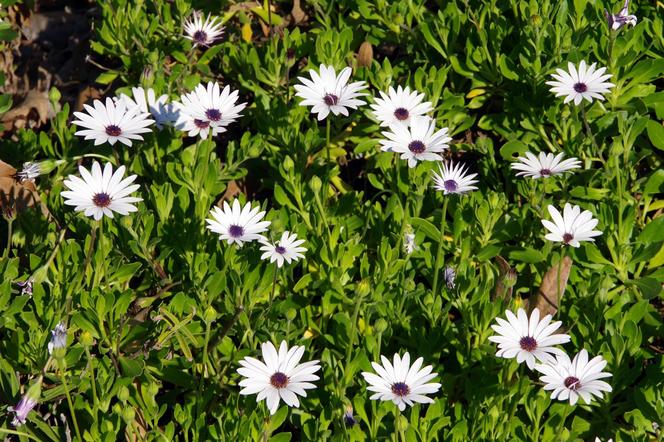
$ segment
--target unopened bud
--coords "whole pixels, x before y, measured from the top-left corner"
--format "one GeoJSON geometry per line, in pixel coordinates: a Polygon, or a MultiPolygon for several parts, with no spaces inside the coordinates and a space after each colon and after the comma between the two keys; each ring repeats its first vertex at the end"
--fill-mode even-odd
{"type": "Polygon", "coordinates": [[[370,67],[372,63],[373,59],[373,50],[372,45],[368,41],[364,41],[361,45],[358,51],[357,57],[357,61],[358,67],[370,67]]]}

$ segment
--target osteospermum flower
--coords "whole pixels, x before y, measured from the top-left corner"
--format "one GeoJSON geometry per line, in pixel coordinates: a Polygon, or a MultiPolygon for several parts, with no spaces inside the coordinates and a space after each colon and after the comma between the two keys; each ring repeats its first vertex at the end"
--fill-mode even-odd
{"type": "Polygon", "coordinates": [[[375,104],[371,104],[375,118],[379,120],[381,126],[388,126],[391,124],[400,124],[409,125],[411,117],[423,115],[433,110],[431,102],[423,102],[424,94],[420,94],[416,91],[411,92],[408,87],[404,88],[398,86],[397,91],[391,86],[386,95],[383,91],[379,92],[382,98],[375,98],[375,104]]]}
{"type": "Polygon", "coordinates": [[[405,232],[404,235],[404,251],[408,254],[412,254],[416,249],[417,251],[418,247],[415,241],[416,237],[414,233],[410,232],[405,232]]]}
{"type": "Polygon", "coordinates": [[[264,244],[260,249],[263,253],[260,259],[269,259],[271,263],[276,261],[278,267],[283,266],[284,262],[290,263],[304,257],[303,252],[308,250],[300,245],[306,241],[297,239],[297,235],[286,230],[282,235],[280,240],[273,244],[265,241],[264,244]]]}
{"type": "Polygon", "coordinates": [[[246,395],[257,394],[257,402],[265,399],[271,415],[277,411],[281,399],[289,406],[299,408],[299,401],[298,396],[306,397],[306,390],[317,388],[311,382],[320,379],[315,373],[320,369],[319,361],[315,360],[299,364],[304,352],[304,346],[294,346],[289,349],[285,341],[281,341],[278,353],[273,343],[269,342],[262,344],[262,354],[264,362],[252,357],[246,357],[239,362],[242,367],[237,370],[239,374],[245,377],[239,384],[243,388],[239,394],[246,395]]]}
{"type": "Polygon", "coordinates": [[[225,29],[216,17],[212,17],[209,15],[204,21],[204,14],[198,11],[195,11],[190,18],[186,19],[184,22],[185,37],[193,42],[195,46],[209,46],[222,36],[225,29]]]}
{"type": "Polygon", "coordinates": [[[114,103],[111,98],[106,98],[105,104],[95,99],[92,106],[85,104],[84,107],[87,112],[73,112],[76,119],[73,123],[86,129],[76,131],[75,135],[83,136],[87,140],[93,139],[95,146],[107,142],[112,145],[119,142],[128,146],[132,145],[132,140],[144,140],[140,134],[152,131],[147,127],[155,122],[149,118],[150,114],[142,112],[138,107],[129,108],[122,102],[114,103]]]}
{"type": "Polygon", "coordinates": [[[220,234],[220,240],[226,240],[229,245],[236,243],[240,248],[246,242],[250,242],[256,240],[262,240],[265,238],[261,233],[265,232],[271,223],[270,221],[261,221],[267,212],[261,211],[259,206],[252,208],[251,203],[247,202],[243,208],[237,198],[233,202],[232,208],[225,200],[223,204],[223,210],[215,206],[210,212],[212,219],[206,219],[208,224],[207,228],[211,231],[220,234]]]}
{"type": "Polygon", "coordinates": [[[465,166],[458,164],[455,167],[452,161],[439,168],[439,174],[433,173],[434,187],[436,190],[443,191],[445,195],[450,194],[462,194],[477,189],[477,187],[473,185],[479,181],[472,179],[478,175],[476,174],[466,174],[465,166]]]}
{"type": "Polygon", "coordinates": [[[136,174],[123,179],[126,167],[121,165],[114,173],[111,164],[107,163],[102,171],[99,163],[94,161],[90,172],[84,166],[79,166],[80,177],[69,175],[68,179],[63,181],[64,186],[69,190],[61,192],[65,204],[73,206],[75,211],[83,211],[86,216],[92,216],[95,220],[99,220],[105,215],[113,219],[113,212],[125,215],[138,210],[132,203],[141,202],[143,198],[130,196],[134,192],[140,187],[136,184],[132,184],[136,178],[136,174]]]}
{"type": "Polygon", "coordinates": [[[551,153],[540,152],[537,157],[530,152],[526,152],[524,157],[519,157],[517,162],[511,163],[511,168],[520,171],[515,174],[518,176],[528,176],[534,179],[558,175],[576,168],[581,168],[581,161],[573,157],[563,160],[565,153],[560,153],[555,156],[551,153]]]}
{"type": "Polygon", "coordinates": [[[127,108],[137,107],[141,113],[149,113],[155,121],[157,128],[161,129],[166,125],[172,124],[177,118],[177,113],[172,104],[168,102],[168,95],[164,94],[156,98],[155,91],[151,88],[145,89],[141,87],[132,87],[132,97],[123,94],[118,98],[122,100],[127,108]]]}
{"type": "Polygon", "coordinates": [[[393,363],[381,355],[382,365],[372,361],[372,366],[377,374],[363,371],[362,375],[369,385],[368,390],[376,393],[370,397],[371,400],[392,401],[402,412],[407,406],[411,406],[415,403],[431,403],[435,401],[425,395],[436,393],[442,385],[438,383],[429,383],[438,373],[432,373],[432,365],[422,368],[423,358],[419,358],[410,366],[410,354],[406,352],[402,359],[398,354],[394,355],[393,363]]]}
{"type": "Polygon", "coordinates": [[[390,132],[381,132],[387,139],[381,140],[381,150],[400,153],[400,158],[408,161],[409,168],[415,167],[418,161],[442,161],[443,159],[439,154],[449,147],[447,143],[452,140],[448,135],[448,129],[444,128],[435,132],[435,120],[425,116],[412,116],[410,127],[399,124],[394,124],[390,125],[390,132]]]}
{"type": "Polygon", "coordinates": [[[609,13],[605,8],[604,12],[609,26],[612,30],[617,30],[624,26],[630,25],[635,26],[637,22],[637,16],[628,14],[629,0],[625,0],[622,8],[618,14],[613,14],[609,13]]]}
{"type": "Polygon", "coordinates": [[[321,64],[318,73],[313,70],[308,71],[312,80],[302,77],[297,77],[302,84],[295,85],[296,95],[304,100],[300,102],[300,106],[312,106],[311,112],[317,115],[319,121],[324,119],[331,113],[335,115],[340,115],[349,116],[348,108],[354,109],[366,103],[356,97],[367,95],[359,92],[367,87],[364,81],[348,83],[352,72],[351,67],[346,67],[337,76],[334,67],[321,64]]]}
{"type": "Polygon", "coordinates": [[[603,94],[616,85],[605,81],[612,77],[612,74],[604,74],[607,68],[603,67],[596,70],[596,63],[587,66],[585,61],[581,61],[577,69],[572,62],[568,63],[568,73],[561,69],[556,69],[557,74],[551,74],[555,81],[549,81],[545,84],[552,86],[551,91],[555,93],[556,97],[565,96],[564,103],[567,103],[573,100],[575,105],[579,105],[584,98],[591,103],[593,99],[604,100],[603,94]]]}
{"type": "Polygon", "coordinates": [[[587,405],[591,403],[593,395],[602,398],[602,392],[612,392],[612,387],[601,379],[613,376],[609,373],[602,371],[608,363],[601,355],[589,360],[587,351],[583,348],[571,361],[568,355],[564,353],[556,356],[556,360],[551,363],[537,364],[535,369],[543,374],[540,380],[545,383],[544,390],[552,390],[551,398],[563,401],[569,400],[570,405],[575,405],[581,396],[587,405]]]}
{"type": "Polygon", "coordinates": [[[562,321],[551,322],[553,316],[547,315],[540,320],[540,312],[536,307],[528,318],[525,310],[520,308],[515,316],[510,310],[506,311],[507,321],[501,318],[496,318],[497,325],[491,325],[492,329],[499,334],[488,338],[491,342],[498,343],[498,350],[496,356],[506,358],[516,358],[518,363],[525,362],[530,369],[534,369],[536,360],[544,362],[555,360],[552,355],[560,355],[565,354],[562,350],[553,346],[569,342],[571,338],[566,334],[552,334],[561,327],[562,321]]]}
{"type": "Polygon", "coordinates": [[[246,103],[236,104],[239,96],[238,90],[232,91],[228,85],[221,90],[218,83],[208,82],[206,86],[198,84],[193,92],[181,96],[181,102],[173,102],[174,107],[180,112],[175,125],[178,129],[187,132],[190,137],[200,135],[202,139],[206,139],[209,134],[213,136],[226,131],[226,126],[235,121],[240,116],[240,112],[246,107],[246,103]]]}
{"type": "Polygon", "coordinates": [[[553,206],[549,204],[548,209],[553,221],[542,220],[543,226],[551,232],[545,235],[546,240],[557,242],[563,242],[564,245],[570,245],[574,247],[579,247],[581,241],[594,241],[593,237],[601,235],[602,231],[593,230],[598,223],[590,211],[586,210],[582,212],[579,206],[573,206],[566,202],[562,214],[553,206]]]}
{"type": "Polygon", "coordinates": [[[54,351],[66,348],[67,340],[67,330],[66,326],[62,323],[58,323],[55,328],[51,332],[51,339],[48,345],[48,352],[52,355],[54,351]]]}
{"type": "Polygon", "coordinates": [[[42,172],[40,163],[30,162],[25,162],[23,165],[23,169],[15,175],[20,179],[21,182],[34,181],[42,172]]]}

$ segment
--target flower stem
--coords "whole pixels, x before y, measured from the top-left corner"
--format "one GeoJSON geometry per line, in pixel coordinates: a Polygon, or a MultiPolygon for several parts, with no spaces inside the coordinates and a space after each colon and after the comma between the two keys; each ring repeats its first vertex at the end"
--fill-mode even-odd
{"type": "Polygon", "coordinates": [[[405,434],[405,430],[406,429],[402,428],[400,417],[401,419],[401,414],[399,410],[397,405],[395,403],[395,428],[398,436],[394,438],[403,442],[406,442],[405,434]]]}
{"type": "Polygon", "coordinates": [[[352,322],[351,325],[351,332],[346,354],[346,360],[349,364],[356,335],[357,329],[357,322],[359,314],[360,307],[363,297],[356,294],[355,299],[355,303],[352,322]]]}
{"type": "Polygon", "coordinates": [[[73,404],[71,397],[66,379],[66,371],[60,367],[60,376],[64,389],[67,399],[73,423],[77,437],[79,441],[83,441],[80,432],[73,404]]]}
{"type": "Polygon", "coordinates": [[[564,245],[561,250],[559,264],[558,262],[557,271],[557,293],[556,308],[560,305],[561,297],[561,275],[563,263],[565,256],[566,250],[564,245]]]}
{"type": "Polygon", "coordinates": [[[12,238],[13,234],[12,229],[14,219],[15,218],[11,217],[7,219],[8,228],[7,233],[7,244],[5,250],[3,254],[3,259],[5,259],[9,257],[10,252],[12,245],[12,238]]]}
{"type": "Polygon", "coordinates": [[[326,142],[325,146],[326,154],[326,159],[325,174],[323,184],[321,191],[321,200],[324,204],[327,200],[329,181],[330,168],[331,156],[330,148],[331,132],[331,120],[328,115],[328,117],[326,120],[326,142]]]}
{"type": "Polygon", "coordinates": [[[271,292],[269,300],[269,310],[272,306],[276,287],[278,268],[275,263],[275,269],[273,277],[272,286],[271,292]]]}
{"type": "Polygon", "coordinates": [[[588,136],[591,140],[592,143],[595,150],[596,155],[600,158],[602,162],[605,162],[602,155],[589,124],[585,108],[585,104],[582,100],[581,105],[581,110],[583,122],[588,136]]]}
{"type": "MultiPolygon", "coordinates": [[[[571,410],[571,408],[568,402],[565,403],[565,408],[562,415],[561,420],[561,422],[557,432],[555,433],[557,436],[562,436],[562,430],[563,432],[565,422],[571,410]]],[[[564,440],[561,437],[560,441],[564,440]]]]}
{"type": "Polygon", "coordinates": [[[438,281],[439,273],[440,269],[443,264],[442,255],[442,246],[444,239],[445,228],[447,207],[448,203],[448,197],[444,197],[444,199],[441,217],[440,232],[440,237],[435,261],[434,270],[433,291],[433,295],[436,296],[438,287],[438,281]]]}

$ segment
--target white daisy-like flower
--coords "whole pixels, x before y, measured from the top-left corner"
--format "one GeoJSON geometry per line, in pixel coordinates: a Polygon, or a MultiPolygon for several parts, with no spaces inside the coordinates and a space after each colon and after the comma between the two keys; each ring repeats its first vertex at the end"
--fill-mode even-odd
{"type": "Polygon", "coordinates": [[[371,363],[376,373],[362,372],[365,381],[370,384],[366,389],[375,393],[370,398],[371,400],[392,401],[402,412],[407,406],[413,406],[414,403],[433,403],[434,400],[425,395],[436,393],[441,387],[441,383],[429,383],[438,373],[432,373],[432,365],[422,368],[423,357],[416,359],[411,367],[409,354],[407,351],[402,358],[395,353],[392,364],[386,357],[381,355],[382,366],[375,362],[371,363]]]}
{"type": "Polygon", "coordinates": [[[382,151],[401,153],[400,158],[408,161],[409,168],[415,167],[418,161],[443,161],[440,153],[449,147],[447,143],[452,140],[448,135],[448,127],[435,132],[435,120],[426,116],[413,116],[409,127],[399,124],[394,124],[390,125],[390,132],[381,132],[386,139],[380,141],[382,151]]]}
{"type": "Polygon", "coordinates": [[[629,0],[625,0],[623,7],[618,14],[610,14],[605,8],[604,12],[609,26],[612,30],[617,30],[624,26],[630,25],[634,27],[637,23],[637,16],[628,14],[629,0]]]}
{"type": "Polygon", "coordinates": [[[536,365],[535,369],[545,375],[539,378],[545,384],[544,390],[552,390],[551,398],[563,401],[569,400],[570,405],[575,405],[580,396],[587,405],[591,403],[593,395],[602,398],[602,392],[612,392],[612,387],[601,379],[613,376],[609,373],[602,371],[608,363],[601,355],[589,360],[587,351],[583,348],[571,361],[568,355],[564,353],[557,355],[554,362],[536,365]]]}
{"type": "Polygon", "coordinates": [[[325,119],[331,111],[335,116],[341,114],[345,116],[349,115],[348,108],[354,109],[366,103],[356,97],[367,95],[359,92],[367,87],[364,81],[348,83],[352,72],[351,67],[346,67],[337,76],[334,67],[321,64],[318,73],[314,70],[309,71],[311,80],[304,77],[297,77],[302,84],[295,85],[296,95],[304,100],[300,102],[300,106],[312,106],[311,112],[317,115],[319,121],[325,119]]]}
{"type": "Polygon", "coordinates": [[[443,191],[445,195],[450,194],[464,194],[478,188],[474,186],[479,180],[472,179],[478,175],[476,174],[470,174],[466,175],[465,167],[460,164],[454,165],[452,161],[439,167],[439,174],[433,173],[434,187],[436,190],[443,191]]]}
{"type": "Polygon", "coordinates": [[[551,232],[544,236],[548,241],[561,242],[565,245],[570,245],[574,247],[579,247],[581,241],[594,241],[593,237],[601,235],[602,231],[593,230],[598,223],[590,211],[586,210],[582,212],[579,206],[573,206],[566,202],[562,214],[553,206],[549,204],[548,209],[553,221],[542,220],[543,226],[551,232]]]}
{"type": "Polygon", "coordinates": [[[303,252],[307,252],[306,248],[300,246],[306,241],[297,239],[297,235],[286,230],[282,235],[280,240],[273,244],[266,241],[260,249],[263,253],[261,259],[269,259],[271,263],[276,261],[278,267],[282,267],[285,260],[289,265],[292,261],[296,261],[304,257],[303,252]]]}
{"type": "Polygon", "coordinates": [[[148,126],[154,123],[149,113],[144,113],[137,107],[129,108],[122,102],[115,103],[109,96],[103,104],[100,100],[94,100],[93,107],[86,104],[83,106],[87,112],[73,112],[76,119],[73,123],[86,129],[77,131],[75,135],[83,136],[87,140],[93,139],[95,146],[107,142],[112,145],[119,142],[128,146],[132,145],[132,140],[144,140],[140,134],[151,132],[148,126]]]}
{"type": "Polygon", "coordinates": [[[206,19],[201,12],[195,11],[192,16],[184,21],[185,38],[186,38],[194,42],[194,46],[209,46],[212,44],[223,35],[224,28],[217,17],[212,17],[209,14],[206,19]]]}
{"type": "Polygon", "coordinates": [[[155,91],[151,88],[145,89],[141,87],[132,87],[132,94],[133,98],[125,94],[120,95],[119,100],[122,100],[127,108],[138,107],[141,113],[149,113],[155,121],[157,128],[161,129],[165,126],[171,124],[177,120],[177,113],[172,104],[168,102],[168,95],[164,94],[156,98],[155,91]]]}
{"type": "Polygon", "coordinates": [[[216,206],[209,212],[213,219],[206,219],[208,224],[207,228],[211,231],[220,234],[220,240],[226,240],[229,245],[235,243],[241,248],[245,242],[250,242],[256,240],[265,240],[262,234],[272,222],[268,221],[261,221],[267,212],[261,211],[259,206],[252,208],[251,202],[247,202],[242,208],[238,199],[233,200],[232,208],[225,200],[223,204],[223,210],[216,206]]]}
{"type": "Polygon", "coordinates": [[[490,342],[498,343],[498,350],[496,356],[506,358],[516,358],[518,363],[525,362],[530,369],[534,369],[536,360],[543,362],[555,361],[553,355],[561,355],[565,353],[560,349],[553,346],[569,342],[571,338],[566,334],[552,334],[561,327],[562,321],[551,322],[553,316],[547,315],[540,320],[540,311],[534,308],[529,319],[524,309],[520,308],[516,316],[510,310],[506,311],[507,321],[497,316],[496,320],[497,324],[491,325],[492,329],[499,334],[488,338],[490,342]]]}
{"type": "Polygon", "coordinates": [[[257,394],[257,402],[265,399],[271,415],[277,411],[281,399],[289,406],[298,408],[300,403],[297,395],[307,397],[306,390],[317,388],[311,382],[320,379],[315,373],[320,369],[319,361],[315,360],[299,364],[305,350],[304,346],[294,346],[289,349],[286,342],[282,340],[278,352],[273,344],[269,342],[262,344],[262,354],[264,362],[252,357],[245,357],[239,363],[242,367],[236,371],[247,379],[239,381],[239,386],[244,387],[239,393],[243,395],[257,394]]]}
{"type": "Polygon", "coordinates": [[[545,178],[561,174],[569,171],[573,169],[581,167],[581,161],[574,157],[563,160],[565,153],[560,153],[554,156],[553,153],[547,153],[541,152],[536,156],[530,152],[526,152],[524,157],[519,157],[517,162],[511,163],[511,169],[520,171],[515,174],[518,176],[528,176],[534,179],[541,178],[545,178]]]}
{"type": "Polygon", "coordinates": [[[371,105],[375,118],[379,121],[381,126],[388,126],[392,124],[398,124],[409,125],[411,117],[423,115],[433,110],[431,102],[423,102],[424,94],[416,91],[411,92],[408,87],[403,88],[399,85],[396,91],[393,87],[390,87],[387,94],[381,91],[379,93],[382,98],[375,98],[375,103],[371,105]]]}
{"type": "Polygon", "coordinates": [[[113,219],[113,211],[123,215],[139,210],[132,204],[142,201],[142,198],[129,196],[140,187],[136,184],[132,184],[137,176],[133,175],[123,179],[126,167],[121,165],[114,173],[111,163],[107,163],[102,171],[99,163],[95,161],[90,171],[79,165],[80,177],[69,175],[68,179],[63,181],[64,186],[69,190],[61,192],[65,204],[73,206],[75,211],[83,211],[86,216],[92,216],[95,220],[99,220],[105,215],[113,219]]]}
{"type": "Polygon", "coordinates": [[[21,182],[30,181],[34,181],[42,172],[40,163],[36,162],[25,162],[23,165],[23,170],[17,173],[16,175],[20,180],[21,182]]]}
{"type": "Polygon", "coordinates": [[[615,84],[605,81],[612,77],[612,74],[604,74],[607,68],[603,67],[596,70],[596,63],[587,66],[585,61],[581,61],[578,68],[571,62],[568,63],[568,72],[561,69],[556,69],[557,74],[551,74],[555,81],[549,81],[545,84],[553,86],[550,90],[555,93],[556,97],[565,96],[564,103],[567,103],[573,100],[575,105],[579,105],[584,98],[592,104],[593,98],[604,101],[603,94],[609,91],[615,84]]]}
{"type": "Polygon", "coordinates": [[[202,84],[197,85],[194,91],[181,96],[181,102],[173,102],[174,107],[180,112],[175,127],[186,132],[193,137],[198,135],[205,140],[209,134],[213,136],[226,131],[225,127],[241,116],[240,112],[246,107],[246,103],[236,104],[239,96],[238,90],[232,91],[228,85],[221,90],[219,83],[208,82],[207,87],[202,84]]]}

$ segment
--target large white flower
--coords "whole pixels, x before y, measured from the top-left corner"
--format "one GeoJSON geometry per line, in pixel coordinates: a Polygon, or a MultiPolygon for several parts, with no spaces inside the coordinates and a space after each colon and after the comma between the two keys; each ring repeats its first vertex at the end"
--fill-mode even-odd
{"type": "Polygon", "coordinates": [[[530,152],[526,152],[524,157],[519,157],[517,162],[511,163],[511,169],[520,171],[515,174],[518,176],[528,176],[534,179],[558,175],[576,168],[581,168],[581,161],[573,157],[563,160],[565,153],[560,153],[555,156],[551,153],[540,152],[537,157],[530,152]]]}
{"type": "Polygon", "coordinates": [[[570,405],[575,405],[580,397],[589,405],[592,400],[592,396],[603,397],[602,392],[611,392],[612,388],[609,384],[599,379],[613,376],[609,373],[602,371],[608,363],[601,355],[589,360],[587,351],[583,348],[571,361],[568,355],[564,353],[556,356],[556,360],[550,363],[536,364],[535,369],[543,374],[540,380],[545,383],[544,390],[552,390],[551,398],[563,401],[569,400],[570,405]]]}
{"type": "Polygon", "coordinates": [[[199,135],[205,140],[209,134],[213,136],[226,131],[226,126],[233,122],[240,116],[240,112],[246,107],[246,103],[236,104],[239,96],[238,90],[232,91],[228,85],[221,90],[218,83],[208,82],[207,87],[200,83],[192,92],[181,96],[181,102],[173,102],[175,108],[180,112],[175,124],[177,128],[186,132],[192,137],[199,135]]]}
{"type": "Polygon", "coordinates": [[[382,151],[401,153],[400,158],[408,161],[409,167],[415,167],[418,161],[443,161],[440,153],[449,147],[447,143],[452,140],[448,135],[448,128],[444,128],[435,132],[435,120],[425,116],[412,116],[410,127],[399,124],[394,124],[390,125],[390,131],[382,132],[383,136],[387,138],[380,141],[382,151]]]}
{"type": "Polygon", "coordinates": [[[407,406],[411,406],[415,403],[431,403],[435,401],[425,395],[435,393],[440,389],[441,384],[428,382],[438,375],[432,372],[432,365],[422,368],[423,358],[419,358],[410,366],[410,356],[407,351],[402,358],[396,353],[392,364],[386,357],[381,355],[382,365],[372,361],[372,366],[377,374],[366,372],[361,373],[365,380],[370,384],[367,389],[375,393],[370,398],[371,400],[392,401],[402,412],[407,406]]]}
{"type": "Polygon", "coordinates": [[[141,87],[132,87],[132,97],[122,93],[119,98],[125,105],[128,108],[138,107],[141,113],[149,113],[155,121],[157,128],[161,129],[166,125],[172,124],[177,118],[177,113],[171,103],[168,103],[168,95],[164,94],[156,98],[155,91],[151,88],[145,89],[141,87]]]}
{"type": "Polygon", "coordinates": [[[86,104],[84,107],[87,112],[73,112],[76,119],[72,123],[87,129],[79,130],[74,135],[84,136],[86,140],[93,139],[96,146],[107,142],[112,145],[119,142],[128,146],[132,145],[131,140],[143,140],[141,133],[151,132],[148,126],[155,122],[149,118],[151,114],[142,112],[138,107],[129,108],[122,102],[115,103],[111,98],[106,98],[105,104],[98,100],[94,100],[93,107],[86,104]]]}
{"type": "Polygon", "coordinates": [[[220,240],[226,240],[229,245],[236,243],[240,248],[246,242],[250,242],[256,240],[264,240],[265,237],[261,234],[266,231],[271,222],[262,220],[266,212],[260,210],[259,206],[252,209],[251,203],[247,202],[243,208],[241,207],[238,199],[234,199],[232,208],[225,200],[223,204],[223,210],[216,206],[209,212],[213,219],[206,219],[208,224],[207,228],[211,231],[220,234],[220,240]]]}
{"type": "Polygon", "coordinates": [[[478,188],[474,185],[479,181],[472,179],[478,175],[476,174],[466,174],[465,168],[460,164],[454,165],[452,161],[443,165],[443,167],[439,167],[440,174],[433,173],[434,187],[436,190],[443,191],[445,195],[450,194],[464,194],[478,188]]]}
{"type": "Polygon", "coordinates": [[[507,321],[501,318],[496,318],[497,325],[491,325],[492,329],[499,334],[488,338],[491,342],[498,343],[498,350],[496,356],[506,358],[516,358],[518,363],[526,362],[527,366],[532,370],[535,366],[536,359],[543,362],[555,360],[552,355],[560,355],[565,354],[562,350],[553,346],[569,342],[571,338],[566,334],[552,334],[561,327],[562,321],[551,322],[553,316],[547,315],[540,320],[538,308],[534,308],[529,319],[525,310],[520,308],[515,316],[510,310],[506,311],[507,321]]]}
{"type": "Polygon", "coordinates": [[[243,388],[239,394],[246,395],[257,394],[257,402],[265,399],[271,415],[277,411],[281,399],[289,406],[298,408],[300,403],[297,396],[307,397],[306,390],[317,388],[311,382],[320,379],[315,373],[320,369],[319,361],[315,360],[299,364],[304,352],[304,346],[294,346],[289,349],[286,342],[282,340],[278,352],[273,344],[269,342],[262,344],[262,354],[264,362],[252,357],[246,357],[239,362],[242,367],[237,370],[239,374],[245,377],[239,384],[243,388]]]}
{"type": "Polygon", "coordinates": [[[408,87],[404,88],[398,86],[397,90],[390,86],[387,94],[381,91],[379,93],[382,98],[375,98],[375,103],[371,105],[375,118],[379,120],[381,126],[388,126],[392,124],[402,124],[407,125],[410,123],[411,117],[423,115],[433,110],[431,102],[423,102],[424,94],[416,91],[411,92],[408,87]]]}
{"type": "Polygon", "coordinates": [[[209,46],[222,36],[225,29],[215,16],[213,19],[209,14],[204,20],[204,14],[196,10],[192,15],[192,16],[184,21],[185,38],[192,40],[195,46],[209,46]]]}
{"type": "Polygon", "coordinates": [[[320,64],[320,74],[313,70],[308,71],[312,80],[302,77],[297,77],[302,84],[295,85],[296,95],[304,100],[300,102],[300,106],[312,106],[311,112],[317,115],[318,120],[324,120],[331,112],[335,115],[349,116],[348,108],[354,109],[366,103],[356,98],[367,94],[359,92],[367,87],[364,81],[348,83],[352,72],[351,67],[346,67],[337,76],[334,67],[320,64]]]}
{"type": "Polygon", "coordinates": [[[142,198],[129,196],[140,187],[136,184],[132,184],[137,176],[133,175],[123,179],[126,167],[121,165],[114,173],[111,164],[107,163],[102,171],[99,163],[95,161],[92,165],[91,172],[79,165],[79,171],[82,178],[72,175],[63,181],[64,186],[69,190],[61,192],[65,204],[73,206],[75,211],[83,211],[86,216],[92,216],[95,220],[99,220],[105,215],[113,219],[113,212],[125,215],[138,210],[132,203],[141,202],[142,198]]]}
{"type": "Polygon", "coordinates": [[[581,241],[594,241],[593,237],[601,235],[602,231],[593,230],[598,223],[590,211],[586,210],[582,212],[579,206],[573,206],[566,202],[562,214],[553,206],[549,204],[548,209],[553,221],[542,220],[543,226],[551,232],[544,236],[548,241],[561,242],[565,245],[570,245],[574,247],[579,247],[581,241]]]}
{"type": "Polygon", "coordinates": [[[556,69],[557,74],[551,74],[555,81],[549,81],[545,84],[552,86],[551,91],[555,93],[556,97],[565,96],[564,103],[567,103],[573,100],[575,105],[579,105],[584,98],[591,103],[594,97],[599,100],[604,100],[603,94],[616,85],[605,81],[612,77],[612,74],[604,74],[607,68],[603,67],[596,70],[596,63],[587,66],[585,61],[581,61],[577,69],[572,62],[568,62],[568,73],[561,69],[556,69]]]}
{"type": "Polygon", "coordinates": [[[289,264],[292,262],[304,257],[303,252],[307,251],[306,247],[300,247],[306,241],[297,239],[297,235],[286,230],[282,235],[280,240],[273,244],[269,242],[265,241],[260,249],[263,253],[260,259],[269,259],[271,263],[276,261],[278,267],[283,267],[284,261],[289,264]]]}

